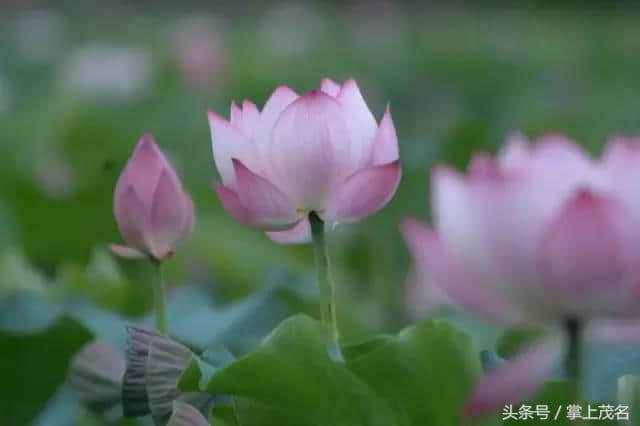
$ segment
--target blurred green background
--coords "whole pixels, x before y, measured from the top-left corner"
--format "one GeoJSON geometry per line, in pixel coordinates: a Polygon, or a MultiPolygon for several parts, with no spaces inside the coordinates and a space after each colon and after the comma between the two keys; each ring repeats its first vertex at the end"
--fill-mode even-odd
{"type": "MultiPolygon", "coordinates": [[[[378,120],[388,102],[396,125],[405,175],[394,199],[383,211],[359,224],[343,226],[331,235],[332,274],[340,286],[339,312],[344,340],[355,341],[378,331],[393,332],[421,315],[418,308],[405,305],[405,291],[410,263],[397,226],[405,215],[428,220],[428,180],[430,168],[440,161],[464,168],[473,150],[495,151],[510,131],[521,130],[532,138],[548,131],[567,133],[596,154],[611,133],[640,134],[640,9],[626,2],[538,2],[463,4],[372,2],[212,2],[208,7],[198,3],[86,2],[0,4],[0,270],[0,324],[22,323],[25,310],[15,313],[6,307],[15,295],[27,293],[44,299],[48,308],[72,296],[132,318],[145,314],[150,306],[151,268],[143,262],[120,261],[105,251],[107,242],[120,242],[112,212],[113,185],[141,133],[151,132],[177,168],[196,204],[197,220],[194,235],[167,265],[170,286],[198,283],[212,289],[217,305],[245,299],[275,271],[288,273],[301,286],[313,279],[313,260],[310,246],[277,246],[259,232],[239,226],[223,210],[209,184],[218,177],[212,160],[206,108],[227,116],[231,100],[251,99],[260,107],[277,84],[285,84],[300,92],[311,90],[325,75],[340,81],[354,76],[378,120]]],[[[50,333],[23,334],[8,326],[0,341],[0,373],[24,387],[0,398],[0,425],[22,425],[38,413],[63,379],[69,356],[89,337],[78,323],[61,318],[50,333]],[[49,383],[32,392],[24,373],[41,361],[43,345],[53,359],[47,369],[30,374],[49,383]]],[[[313,302],[302,307],[315,314],[313,302]]]]}

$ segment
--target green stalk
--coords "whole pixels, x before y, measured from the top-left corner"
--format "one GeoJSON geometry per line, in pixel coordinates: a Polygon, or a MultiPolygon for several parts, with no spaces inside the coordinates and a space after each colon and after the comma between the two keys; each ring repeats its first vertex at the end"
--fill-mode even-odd
{"type": "Polygon", "coordinates": [[[154,282],[153,289],[153,297],[156,329],[161,333],[166,335],[168,330],[167,329],[166,311],[165,290],[162,262],[160,261],[154,260],[154,262],[157,267],[157,278],[154,282]]]}
{"type": "Polygon", "coordinates": [[[320,295],[321,320],[331,330],[332,334],[333,342],[337,344],[338,340],[338,333],[335,308],[335,288],[329,276],[329,260],[327,252],[324,228],[324,223],[315,212],[311,212],[309,216],[314,250],[316,269],[320,295]]]}
{"type": "Polygon", "coordinates": [[[582,374],[582,366],[583,362],[582,355],[582,333],[583,329],[582,324],[578,318],[569,318],[566,323],[566,328],[568,336],[568,349],[566,361],[566,369],[569,381],[573,391],[574,399],[573,403],[580,403],[581,396],[582,374]]]}

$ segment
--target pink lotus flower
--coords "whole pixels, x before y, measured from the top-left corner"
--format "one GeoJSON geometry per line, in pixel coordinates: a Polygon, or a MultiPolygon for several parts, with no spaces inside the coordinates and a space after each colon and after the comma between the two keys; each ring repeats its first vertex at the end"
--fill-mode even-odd
{"type": "Polygon", "coordinates": [[[171,255],[175,246],[187,238],[192,231],[194,221],[193,204],[189,195],[183,190],[180,180],[164,155],[157,146],[152,136],[146,133],[138,143],[117,183],[114,196],[114,212],[120,232],[129,246],[113,245],[109,246],[115,253],[123,257],[134,258],[148,256],[156,260],[161,260],[171,255]]]}
{"type": "Polygon", "coordinates": [[[637,313],[640,299],[640,141],[615,139],[610,142],[601,160],[592,159],[571,141],[561,136],[549,135],[530,146],[521,136],[513,137],[496,158],[480,154],[473,157],[467,176],[443,166],[437,167],[432,174],[432,201],[435,225],[433,229],[408,219],[403,226],[404,235],[417,265],[416,269],[424,273],[422,285],[437,285],[453,304],[488,318],[506,323],[535,322],[550,326],[553,331],[501,368],[482,379],[465,408],[470,415],[499,409],[506,401],[514,402],[536,392],[567,348],[567,337],[557,326],[570,320],[589,321],[596,329],[599,320],[609,318],[628,318],[637,313]]]}
{"type": "Polygon", "coordinates": [[[270,238],[279,243],[296,243],[310,241],[310,228],[307,217],[310,212],[316,212],[322,220],[330,223],[355,221],[365,218],[383,207],[392,197],[399,183],[401,173],[395,129],[388,108],[378,126],[362,96],[356,83],[352,78],[341,85],[329,79],[323,79],[320,90],[315,90],[300,96],[288,87],[278,86],[260,112],[251,101],[244,101],[241,108],[232,103],[230,122],[209,111],[215,163],[222,179],[222,184],[215,182],[214,187],[226,210],[240,223],[267,230],[270,238]]]}

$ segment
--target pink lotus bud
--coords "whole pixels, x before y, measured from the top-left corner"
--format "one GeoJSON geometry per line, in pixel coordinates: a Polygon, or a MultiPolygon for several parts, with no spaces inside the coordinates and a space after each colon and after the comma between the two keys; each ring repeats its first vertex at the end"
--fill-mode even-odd
{"type": "Polygon", "coordinates": [[[382,208],[392,197],[399,183],[401,172],[395,129],[388,108],[378,126],[362,96],[356,83],[352,78],[341,85],[329,79],[323,79],[321,88],[300,96],[288,87],[278,86],[260,112],[251,101],[244,101],[241,108],[233,102],[229,122],[213,112],[209,113],[215,163],[222,179],[222,184],[215,182],[214,187],[225,208],[240,223],[266,230],[272,240],[283,243],[296,243],[309,241],[310,233],[307,217],[312,210],[323,220],[330,223],[355,221],[365,218],[382,208]]]}
{"type": "MultiPolygon", "coordinates": [[[[602,160],[594,160],[574,143],[563,136],[547,135],[531,146],[521,135],[515,135],[495,159],[480,153],[473,158],[468,173],[464,175],[444,166],[437,167],[432,174],[432,204],[434,211],[434,228],[429,228],[409,219],[403,226],[405,237],[426,286],[438,285],[453,304],[490,319],[510,323],[530,321],[558,326],[569,322],[637,316],[640,296],[640,140],[615,139],[610,142],[602,160]]],[[[551,336],[528,348],[504,367],[483,378],[467,406],[468,414],[497,410],[507,402],[514,402],[535,392],[544,381],[566,348],[566,339],[551,336]]]]}
{"type": "Polygon", "coordinates": [[[193,204],[189,195],[183,190],[180,180],[164,155],[157,146],[151,135],[145,134],[138,143],[117,183],[114,196],[114,212],[121,234],[129,246],[111,245],[111,249],[120,256],[134,258],[146,255],[158,261],[171,255],[175,246],[187,238],[192,231],[194,220],[193,204]]]}

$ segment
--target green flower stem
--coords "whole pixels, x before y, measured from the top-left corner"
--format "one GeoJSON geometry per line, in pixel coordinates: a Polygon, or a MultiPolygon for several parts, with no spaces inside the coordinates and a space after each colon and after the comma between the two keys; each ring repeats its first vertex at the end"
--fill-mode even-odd
{"type": "Polygon", "coordinates": [[[315,258],[316,269],[320,294],[321,314],[321,320],[331,331],[334,344],[338,342],[338,333],[335,308],[335,288],[329,276],[329,260],[327,252],[324,228],[324,223],[315,212],[311,212],[309,218],[311,229],[315,258]]]}
{"type": "Polygon", "coordinates": [[[165,289],[162,262],[160,261],[154,260],[154,262],[157,267],[157,278],[154,282],[153,289],[153,297],[156,329],[161,333],[166,335],[168,330],[167,329],[166,310],[165,289]]]}
{"type": "Polygon", "coordinates": [[[566,361],[566,369],[569,381],[573,389],[574,397],[575,401],[570,401],[573,403],[580,403],[582,379],[582,365],[583,361],[582,356],[582,333],[583,329],[582,324],[578,318],[569,318],[566,323],[566,327],[568,338],[568,349],[566,361]]]}

